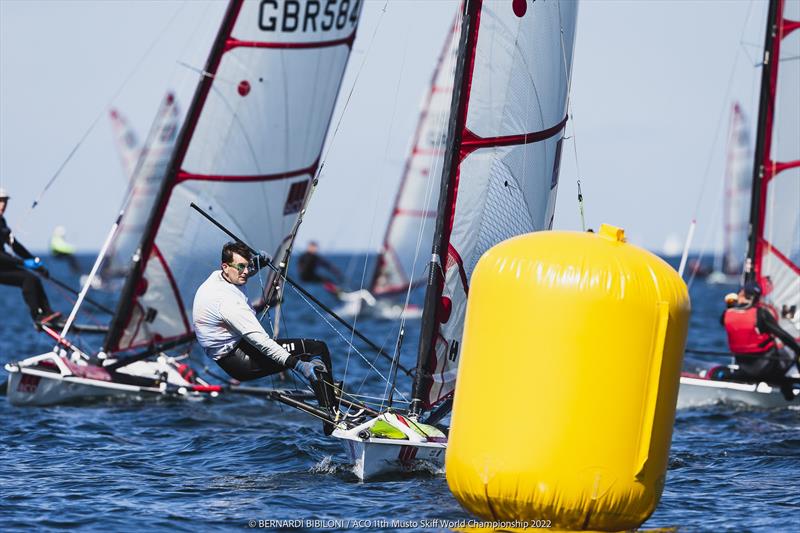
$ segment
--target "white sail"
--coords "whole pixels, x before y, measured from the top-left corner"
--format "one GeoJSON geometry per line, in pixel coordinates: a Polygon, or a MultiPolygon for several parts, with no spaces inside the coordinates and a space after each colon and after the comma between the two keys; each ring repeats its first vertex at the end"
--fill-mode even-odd
{"type": "Polygon", "coordinates": [[[440,181],[450,106],[460,27],[456,20],[448,33],[428,90],[424,99],[417,127],[385,236],[370,289],[370,293],[377,296],[395,294],[406,291],[410,287],[421,285],[425,280],[425,265],[428,259],[427,250],[433,238],[440,181]]]}
{"type": "MultiPolygon", "coordinates": [[[[125,278],[129,273],[132,258],[138,246],[166,174],[168,164],[175,145],[180,117],[178,106],[172,93],[167,93],[162,101],[143,147],[137,149],[138,155],[129,175],[130,180],[125,202],[125,209],[102,266],[100,276],[104,284],[114,278],[118,279],[125,278]]],[[[135,138],[135,135],[121,116],[117,114],[118,124],[123,125],[130,134],[127,138],[135,138]]],[[[120,153],[124,162],[126,155],[132,155],[121,149],[120,153]]]]}
{"type": "Polygon", "coordinates": [[[732,107],[730,122],[725,180],[724,238],[721,271],[730,276],[742,273],[747,250],[747,235],[749,227],[750,202],[753,161],[751,139],[746,117],[737,102],[732,107]]]}
{"type": "Polygon", "coordinates": [[[800,97],[800,0],[776,0],[775,29],[771,47],[765,56],[770,59],[761,82],[769,84],[761,90],[766,97],[762,104],[760,122],[762,138],[755,156],[762,176],[754,190],[754,240],[751,244],[754,274],[764,290],[765,301],[772,305],[780,317],[780,325],[800,340],[800,97]]]}
{"type": "Polygon", "coordinates": [[[269,2],[231,0],[179,137],[164,183],[159,192],[139,246],[134,254],[134,264],[105,344],[106,351],[125,350],[157,341],[191,338],[191,303],[194,290],[220,261],[219,254],[226,237],[189,207],[193,201],[250,244],[281,260],[285,260],[319,165],[323,143],[355,35],[362,4],[359,0],[328,1],[324,8],[317,1],[269,2]]]}
{"type": "Polygon", "coordinates": [[[561,144],[567,117],[567,104],[578,3],[572,1],[514,2],[485,0],[467,4],[473,20],[462,33],[466,55],[459,97],[454,97],[461,109],[454,108],[450,134],[455,143],[452,159],[445,163],[445,180],[449,180],[450,191],[439,206],[445,217],[437,250],[444,261],[445,277],[440,296],[432,306],[427,294],[419,363],[414,396],[426,409],[451,396],[454,389],[470,278],[477,261],[484,252],[499,242],[514,236],[551,227],[557,191],[561,144]],[[425,321],[435,320],[432,339],[425,338],[425,321]]]}

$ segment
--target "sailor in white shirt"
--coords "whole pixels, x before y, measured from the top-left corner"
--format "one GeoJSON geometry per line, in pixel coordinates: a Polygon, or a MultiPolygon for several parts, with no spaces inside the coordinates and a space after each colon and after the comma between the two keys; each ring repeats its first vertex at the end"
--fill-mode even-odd
{"type": "Polygon", "coordinates": [[[257,318],[254,310],[249,304],[246,296],[240,288],[256,270],[250,263],[252,254],[247,246],[241,243],[228,242],[222,249],[221,270],[215,270],[197,290],[193,304],[193,321],[197,339],[207,355],[232,377],[240,381],[252,380],[281,372],[288,369],[296,369],[309,380],[316,379],[314,369],[325,371],[325,366],[320,360],[304,361],[290,353],[269,337],[257,318]]]}

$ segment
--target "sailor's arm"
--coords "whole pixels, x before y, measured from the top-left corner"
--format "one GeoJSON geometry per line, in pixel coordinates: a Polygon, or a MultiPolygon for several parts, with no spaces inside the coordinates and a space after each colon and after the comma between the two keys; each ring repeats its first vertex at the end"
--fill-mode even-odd
{"type": "Polygon", "coordinates": [[[233,330],[246,338],[249,342],[263,353],[278,363],[289,368],[294,368],[298,359],[269,337],[251,309],[242,302],[223,302],[220,306],[220,312],[225,323],[233,330]]]}
{"type": "Polygon", "coordinates": [[[763,308],[759,308],[757,317],[758,319],[758,327],[761,332],[771,334],[779,339],[797,355],[800,356],[800,346],[796,340],[777,323],[777,321],[770,312],[763,308]]]}

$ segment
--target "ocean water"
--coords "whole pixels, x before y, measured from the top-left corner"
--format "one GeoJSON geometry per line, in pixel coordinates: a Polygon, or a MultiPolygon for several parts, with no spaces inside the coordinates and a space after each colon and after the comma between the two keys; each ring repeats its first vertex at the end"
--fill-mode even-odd
{"type": "MultiPolygon", "coordinates": [[[[89,530],[165,529],[183,531],[245,529],[264,520],[285,520],[287,525],[315,526],[327,530],[394,530],[391,520],[402,521],[408,530],[442,530],[433,521],[476,519],[460,507],[449,491],[444,475],[422,471],[365,483],[356,481],[337,443],[323,437],[319,423],[289,409],[253,397],[223,396],[209,401],[109,401],[44,408],[17,408],[0,398],[0,529],[89,530]]],[[[800,531],[800,408],[761,410],[710,405],[677,412],[666,485],[660,504],[642,529],[673,528],[682,531],[800,531]]],[[[381,396],[385,386],[363,370],[367,365],[358,353],[348,351],[346,331],[334,332],[315,311],[289,290],[284,334],[325,338],[333,353],[337,375],[347,367],[347,381],[366,395],[381,396]]],[[[33,329],[19,291],[0,286],[0,362],[6,362],[48,350],[50,343],[33,329]]],[[[697,282],[691,285],[693,311],[688,346],[698,349],[723,350],[726,342],[717,321],[723,294],[733,288],[697,282]]],[[[397,323],[363,319],[357,326],[379,344],[394,346],[397,323]]],[[[407,323],[402,363],[413,366],[419,323],[407,323]]],[[[338,257],[341,267],[349,270],[357,284],[364,258],[338,257]]],[[[69,309],[68,294],[48,284],[47,288],[58,310],[69,309]]],[[[54,275],[76,287],[78,282],[63,264],[52,263],[54,275]]],[[[361,354],[384,373],[389,366],[364,349],[361,354]]],[[[316,286],[312,291],[330,305],[335,301],[316,286]]],[[[709,361],[687,358],[687,369],[709,361]]],[[[206,361],[197,356],[194,366],[201,371],[206,361]]],[[[408,381],[398,377],[401,390],[408,390],[408,381]]],[[[95,296],[111,304],[114,295],[95,296]]],[[[85,266],[92,258],[82,257],[85,266]]]]}

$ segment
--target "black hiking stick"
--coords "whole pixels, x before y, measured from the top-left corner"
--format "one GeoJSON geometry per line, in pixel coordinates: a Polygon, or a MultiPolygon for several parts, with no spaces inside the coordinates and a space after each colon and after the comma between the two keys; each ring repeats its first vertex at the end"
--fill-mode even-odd
{"type": "MultiPolygon", "coordinates": [[[[314,296],[269,261],[266,265],[293,287],[299,291],[324,311],[363,341],[380,355],[392,362],[394,358],[388,354],[380,347],[347,322],[314,296]]],[[[235,241],[244,245],[249,249],[252,254],[258,257],[259,253],[198,206],[193,201],[189,204],[197,211],[235,241]]],[[[412,376],[412,372],[398,363],[397,367],[407,375],[412,376]]]]}

